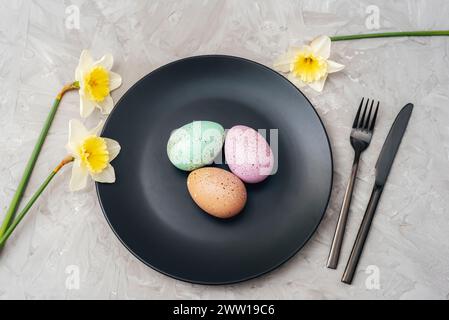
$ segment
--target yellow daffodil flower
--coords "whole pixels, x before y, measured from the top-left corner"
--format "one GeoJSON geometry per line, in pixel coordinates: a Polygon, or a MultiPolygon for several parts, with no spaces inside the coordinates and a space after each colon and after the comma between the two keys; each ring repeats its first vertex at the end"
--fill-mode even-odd
{"type": "Polygon", "coordinates": [[[121,76],[111,71],[113,64],[113,58],[111,54],[106,54],[99,61],[94,61],[89,51],[87,50],[83,50],[80,57],[79,63],[75,72],[75,80],[79,83],[80,105],[80,112],[82,117],[86,117],[90,115],[96,107],[100,109],[103,114],[109,114],[113,108],[113,101],[110,92],[118,88],[122,82],[121,76]]]}
{"type": "Polygon", "coordinates": [[[321,93],[328,75],[329,74],[342,70],[345,66],[328,59],[330,55],[331,43],[331,39],[326,36],[319,36],[313,40],[310,44],[299,48],[297,47],[292,47],[283,55],[274,62],[274,69],[279,72],[287,74],[287,78],[296,86],[301,87],[308,86],[321,93]]]}
{"type": "Polygon", "coordinates": [[[103,120],[94,128],[90,130],[86,129],[80,121],[72,119],[69,123],[69,139],[67,147],[69,153],[74,159],[72,170],[72,174],[70,182],[70,191],[76,191],[82,189],[86,186],[89,175],[94,181],[105,183],[111,183],[115,182],[115,172],[110,163],[120,152],[120,145],[114,140],[106,138],[100,137],[98,135],[103,125],[103,120]]]}

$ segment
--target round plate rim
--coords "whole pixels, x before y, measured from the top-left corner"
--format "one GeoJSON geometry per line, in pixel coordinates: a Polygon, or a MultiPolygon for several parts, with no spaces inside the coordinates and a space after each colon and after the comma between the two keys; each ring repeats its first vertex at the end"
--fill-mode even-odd
{"type": "Polygon", "coordinates": [[[292,252],[292,254],[272,267],[266,270],[253,275],[234,280],[217,282],[199,281],[188,279],[171,274],[154,266],[150,263],[146,261],[133,251],[118,234],[108,217],[99,193],[99,187],[101,183],[95,182],[95,187],[97,198],[104,216],[109,226],[122,245],[135,257],[144,264],[154,270],[168,277],[188,283],[203,285],[227,285],[239,283],[251,280],[265,275],[277,269],[290,260],[307,244],[315,233],[322,221],[328,208],[331,196],[334,176],[334,167],[333,154],[328,133],[320,116],[314,106],[303,92],[286,78],[271,68],[258,62],[245,58],[231,55],[215,54],[208,54],[204,55],[199,55],[191,56],[175,60],[156,68],[141,78],[128,89],[120,98],[105,121],[101,133],[101,137],[113,113],[127,95],[139,84],[147,78],[160,71],[177,63],[195,59],[208,58],[221,58],[232,59],[250,63],[269,71],[286,82],[300,93],[307,101],[315,113],[324,131],[330,154],[331,170],[330,185],[325,207],[317,224],[302,245],[292,252]]]}

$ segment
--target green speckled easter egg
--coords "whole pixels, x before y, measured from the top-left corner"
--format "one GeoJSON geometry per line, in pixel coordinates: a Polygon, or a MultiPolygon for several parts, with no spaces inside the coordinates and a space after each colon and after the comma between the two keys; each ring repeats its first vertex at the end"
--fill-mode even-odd
{"type": "Polygon", "coordinates": [[[212,163],[222,149],[224,141],[224,128],[218,123],[210,121],[193,121],[173,131],[167,143],[167,154],[172,164],[179,169],[186,171],[191,171],[212,163]]]}

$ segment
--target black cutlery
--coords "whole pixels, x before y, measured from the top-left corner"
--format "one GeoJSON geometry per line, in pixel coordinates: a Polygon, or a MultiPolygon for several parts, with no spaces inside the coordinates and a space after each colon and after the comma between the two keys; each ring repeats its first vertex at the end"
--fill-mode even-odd
{"type": "Polygon", "coordinates": [[[393,124],[385,141],[376,164],[375,184],[365,213],[355,241],[341,281],[348,284],[351,283],[369,231],[376,209],[395,157],[408,124],[413,108],[413,104],[409,103],[403,107],[397,116],[393,124]]]}
{"type": "Polygon", "coordinates": [[[365,105],[363,108],[364,98],[362,98],[360,105],[356,114],[350,136],[350,142],[354,150],[354,159],[350,179],[347,186],[339,216],[330,251],[327,263],[327,268],[336,269],[338,262],[349,212],[350,205],[355,182],[361,153],[369,146],[373,133],[379,106],[379,102],[378,102],[373,116],[371,116],[373,110],[374,100],[370,101],[368,98],[365,105]],[[367,112],[369,106],[369,112],[367,112]]]}

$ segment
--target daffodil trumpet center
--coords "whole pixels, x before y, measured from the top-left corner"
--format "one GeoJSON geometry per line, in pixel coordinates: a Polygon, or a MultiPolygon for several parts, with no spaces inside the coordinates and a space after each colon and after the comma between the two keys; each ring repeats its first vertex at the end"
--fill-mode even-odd
{"type": "Polygon", "coordinates": [[[291,71],[295,77],[300,78],[303,82],[307,83],[311,83],[319,80],[325,76],[327,72],[327,63],[325,59],[310,52],[302,52],[298,53],[291,65],[291,71]]]}
{"type": "Polygon", "coordinates": [[[97,102],[101,102],[108,96],[110,92],[109,85],[109,73],[104,67],[100,66],[96,66],[84,75],[83,81],[84,83],[85,91],[89,96],[93,100],[97,102]]]}
{"type": "Polygon", "coordinates": [[[92,135],[85,138],[78,148],[77,153],[82,165],[88,169],[92,173],[99,173],[103,171],[107,166],[109,162],[109,154],[106,143],[105,139],[97,136],[92,135]]]}

